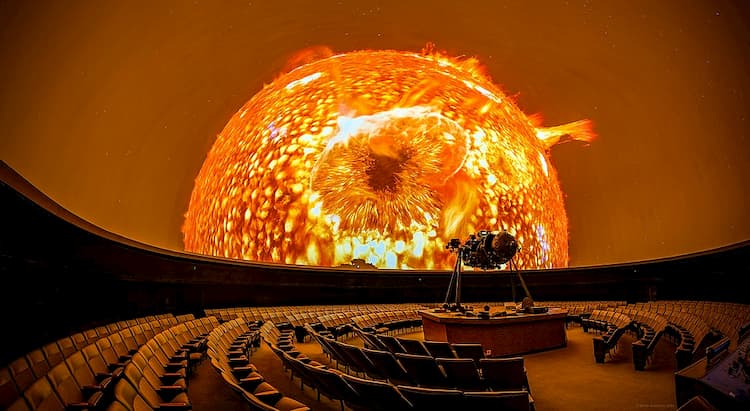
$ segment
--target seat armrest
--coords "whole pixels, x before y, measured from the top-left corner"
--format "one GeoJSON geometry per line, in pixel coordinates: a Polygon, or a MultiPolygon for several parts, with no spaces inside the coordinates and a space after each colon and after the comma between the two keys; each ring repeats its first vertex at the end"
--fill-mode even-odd
{"type": "Polygon", "coordinates": [[[116,363],[112,363],[108,364],[108,368],[110,371],[110,372],[114,373],[115,370],[124,368],[125,365],[127,365],[123,362],[120,362],[116,363]]]}
{"type": "Polygon", "coordinates": [[[66,410],[71,410],[96,409],[103,405],[103,401],[104,395],[102,391],[98,391],[90,395],[86,402],[80,402],[70,403],[66,404],[66,410]]]}
{"type": "Polygon", "coordinates": [[[86,385],[81,388],[83,395],[89,397],[93,395],[97,392],[106,391],[111,387],[112,379],[111,377],[107,377],[95,385],[86,385]]]}
{"type": "Polygon", "coordinates": [[[185,368],[185,365],[181,363],[170,362],[164,365],[165,370],[167,370],[173,373],[176,369],[177,370],[185,368]]]}
{"type": "Polygon", "coordinates": [[[173,383],[177,380],[186,377],[180,373],[165,373],[159,376],[161,382],[169,385],[173,383]]]}
{"type": "Polygon", "coordinates": [[[181,386],[177,385],[163,385],[156,388],[157,392],[161,395],[169,395],[173,396],[180,393],[185,391],[185,388],[181,386]]]}
{"type": "Polygon", "coordinates": [[[282,397],[282,393],[277,390],[271,390],[273,391],[268,391],[256,393],[252,394],[263,402],[269,405],[272,405],[278,402],[282,397]]]}

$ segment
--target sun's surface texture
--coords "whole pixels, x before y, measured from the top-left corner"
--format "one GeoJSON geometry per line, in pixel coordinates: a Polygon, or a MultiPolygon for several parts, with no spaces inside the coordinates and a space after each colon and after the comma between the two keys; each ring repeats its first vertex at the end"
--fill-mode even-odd
{"type": "Polygon", "coordinates": [[[527,117],[480,69],[475,59],[454,59],[441,54],[367,50],[329,56],[304,64],[281,76],[249,100],[230,120],[212,147],[196,179],[183,228],[186,251],[229,258],[303,265],[337,266],[360,258],[380,268],[452,269],[455,259],[445,248],[451,238],[464,238],[480,230],[509,230],[523,247],[514,259],[520,268],[548,268],[568,266],[567,216],[556,172],[549,160],[549,147],[565,136],[589,141],[593,136],[587,121],[540,129],[534,118],[527,117]]]}

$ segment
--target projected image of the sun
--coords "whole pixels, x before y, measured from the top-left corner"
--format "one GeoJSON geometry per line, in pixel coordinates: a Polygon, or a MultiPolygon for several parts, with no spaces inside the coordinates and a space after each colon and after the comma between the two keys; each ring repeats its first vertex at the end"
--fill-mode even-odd
{"type": "Polygon", "coordinates": [[[549,157],[550,146],[566,139],[591,140],[594,136],[587,120],[543,129],[535,116],[527,116],[482,71],[476,59],[456,59],[436,52],[368,51],[320,56],[282,75],[249,100],[230,120],[212,147],[196,179],[183,228],[186,251],[229,258],[302,265],[337,266],[359,258],[379,268],[452,269],[456,257],[445,250],[450,238],[464,238],[480,230],[508,230],[523,247],[514,260],[520,268],[547,268],[568,266],[567,219],[561,189],[549,157]]]}

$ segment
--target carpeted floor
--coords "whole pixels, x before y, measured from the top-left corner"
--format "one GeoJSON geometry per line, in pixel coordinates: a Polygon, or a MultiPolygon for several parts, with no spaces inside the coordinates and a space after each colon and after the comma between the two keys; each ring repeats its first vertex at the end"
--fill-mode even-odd
{"type": "MultiPolygon", "coordinates": [[[[566,348],[523,356],[537,411],[624,410],[663,410],[676,409],[674,381],[674,346],[664,339],[659,341],[654,359],[646,371],[635,371],[632,363],[630,346],[633,338],[625,334],[620,341],[618,351],[603,364],[594,363],[592,335],[584,333],[580,327],[574,326],[567,330],[568,344],[566,348]]],[[[189,395],[195,411],[229,411],[250,409],[242,398],[225,385],[207,361],[203,361],[198,367],[190,382],[189,395]]],[[[306,386],[301,390],[299,379],[290,380],[289,373],[282,371],[281,361],[263,344],[253,355],[252,360],[267,381],[286,395],[305,403],[314,410],[341,411],[340,403],[318,395],[312,388],[306,386]]],[[[297,349],[320,362],[329,364],[316,342],[297,343],[297,349]]],[[[405,338],[422,339],[422,332],[398,335],[405,338]]],[[[356,337],[346,342],[361,346],[361,341],[356,337]]]]}

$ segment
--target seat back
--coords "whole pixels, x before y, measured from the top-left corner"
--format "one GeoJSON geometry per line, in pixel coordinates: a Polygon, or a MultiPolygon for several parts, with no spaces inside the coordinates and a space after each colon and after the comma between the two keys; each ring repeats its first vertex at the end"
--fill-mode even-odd
{"type": "Polygon", "coordinates": [[[361,348],[356,346],[340,343],[339,347],[348,357],[352,361],[356,364],[357,368],[359,368],[369,376],[375,379],[385,379],[387,378],[384,372],[374,365],[368,357],[363,353],[361,348]]]}
{"type": "Polygon", "coordinates": [[[383,411],[406,411],[412,409],[412,405],[398,390],[394,385],[386,382],[367,380],[344,374],[342,377],[352,386],[362,399],[362,401],[374,410],[383,411]]]}
{"type": "Polygon", "coordinates": [[[479,368],[479,360],[485,357],[483,348],[481,344],[475,343],[452,343],[451,346],[456,354],[457,358],[469,358],[473,359],[479,368]]]}
{"type": "Polygon", "coordinates": [[[426,355],[419,355],[399,353],[395,355],[398,360],[404,367],[409,375],[416,381],[419,386],[428,387],[447,387],[447,381],[446,376],[433,357],[426,355]]]}
{"type": "Polygon", "coordinates": [[[133,331],[133,327],[131,327],[120,330],[119,334],[122,338],[124,345],[128,355],[131,355],[138,350],[140,344],[136,341],[136,337],[133,331]]]}
{"type": "MultiPolygon", "coordinates": [[[[84,331],[83,334],[84,336],[86,341],[86,345],[94,343],[100,338],[101,338],[95,328],[94,328],[84,331]]],[[[102,336],[106,336],[106,333],[105,335],[102,336]]]]}
{"type": "Polygon", "coordinates": [[[328,397],[342,401],[349,404],[359,404],[364,405],[360,396],[343,378],[340,374],[325,368],[315,367],[305,365],[308,370],[308,373],[318,381],[318,386],[328,397]]]}
{"type": "Polygon", "coordinates": [[[52,342],[47,344],[42,347],[42,351],[50,368],[50,369],[62,362],[64,360],[64,356],[57,343],[58,342],[52,342]]]}
{"type": "Polygon", "coordinates": [[[383,372],[389,381],[394,384],[412,385],[416,383],[399,361],[396,358],[393,353],[386,351],[374,350],[363,348],[362,351],[381,372],[383,372]]]}
{"type": "Polygon", "coordinates": [[[126,378],[122,378],[115,384],[114,393],[115,400],[119,401],[127,409],[131,411],[150,411],[154,409],[140,395],[137,390],[126,378]]]}
{"type": "Polygon", "coordinates": [[[364,331],[358,328],[354,327],[355,332],[359,335],[362,340],[373,349],[386,350],[388,349],[375,335],[364,331]]]}
{"type": "Polygon", "coordinates": [[[24,391],[24,396],[26,399],[31,410],[58,411],[65,411],[66,407],[54,391],[49,381],[45,376],[36,380],[28,389],[24,391]]]}
{"type": "Polygon", "coordinates": [[[415,411],[453,410],[459,410],[464,409],[462,405],[463,397],[462,391],[451,389],[445,389],[429,388],[399,385],[398,389],[403,396],[412,404],[415,411]]]}
{"type": "Polygon", "coordinates": [[[104,358],[96,345],[97,344],[90,344],[83,348],[81,352],[86,362],[91,370],[93,374],[106,374],[110,373],[110,370],[105,359],[104,358]]]}
{"type": "Polygon", "coordinates": [[[116,364],[121,364],[119,356],[112,345],[112,341],[107,337],[103,337],[96,341],[96,346],[105,362],[108,366],[116,364]]]}
{"type": "Polygon", "coordinates": [[[109,335],[110,333],[110,329],[106,326],[99,326],[94,328],[99,338],[101,338],[109,335]]]}
{"type": "Polygon", "coordinates": [[[18,398],[10,404],[7,408],[2,408],[6,411],[31,411],[31,409],[28,404],[26,400],[23,396],[21,396],[18,398]]]}
{"type": "Polygon", "coordinates": [[[480,367],[486,386],[491,390],[498,391],[521,390],[525,388],[525,375],[523,357],[513,357],[511,358],[488,358],[480,359],[480,367]]]}
{"type": "Polygon", "coordinates": [[[32,371],[37,379],[44,377],[51,368],[44,355],[42,349],[36,349],[26,354],[26,358],[32,371]]]}
{"type": "Polygon", "coordinates": [[[83,348],[85,346],[89,344],[87,340],[85,335],[83,333],[79,332],[70,336],[70,337],[74,344],[76,349],[79,350],[83,348]]]}
{"type": "Polygon", "coordinates": [[[391,353],[407,353],[406,349],[402,346],[396,338],[391,336],[385,335],[375,335],[381,342],[385,346],[386,346],[391,353]]]}
{"type": "Polygon", "coordinates": [[[425,348],[421,341],[412,339],[400,338],[397,337],[396,339],[409,355],[410,354],[427,356],[431,356],[430,352],[425,348]]]}
{"type": "Polygon", "coordinates": [[[142,325],[138,324],[137,325],[131,326],[130,329],[131,332],[135,341],[135,343],[138,348],[146,343],[148,340],[144,331],[142,325]]]}
{"type": "Polygon", "coordinates": [[[95,376],[86,361],[81,351],[78,351],[67,358],[65,362],[72,376],[80,387],[83,387],[89,385],[96,385],[97,381],[95,376]]]}
{"type": "Polygon", "coordinates": [[[77,383],[70,371],[66,363],[60,363],[51,369],[47,376],[52,387],[65,405],[85,401],[80,387],[77,383]]]}
{"type": "MultiPolygon", "coordinates": [[[[132,362],[125,366],[123,375],[125,375],[123,379],[128,381],[136,390],[138,394],[150,407],[155,409],[160,407],[160,405],[163,401],[158,392],[154,389],[136,366],[132,362]]],[[[183,397],[179,400],[187,400],[186,395],[178,394],[183,397]]]]}
{"type": "Polygon", "coordinates": [[[56,341],[60,349],[61,355],[62,353],[64,359],[71,355],[78,350],[74,342],[70,336],[64,337],[56,341]]]}
{"type": "Polygon", "coordinates": [[[118,359],[117,363],[118,362],[123,362],[129,355],[129,350],[124,340],[123,336],[122,331],[116,331],[107,337],[111,344],[113,350],[118,359]]]}
{"type": "Polygon", "coordinates": [[[8,367],[10,374],[18,389],[21,392],[25,391],[36,379],[36,378],[25,356],[22,356],[11,362],[8,367]]]}
{"type": "Polygon", "coordinates": [[[479,374],[477,366],[471,358],[438,358],[436,361],[442,368],[446,375],[447,382],[448,386],[462,390],[480,390],[484,388],[484,383],[479,374]]]}
{"type": "Polygon", "coordinates": [[[450,343],[443,341],[432,341],[424,340],[423,344],[431,356],[435,358],[457,358],[457,357],[450,344],[450,343]]]}
{"type": "Polygon", "coordinates": [[[146,340],[146,342],[155,336],[155,331],[154,331],[152,323],[148,322],[140,324],[141,329],[146,340]]]}
{"type": "Polygon", "coordinates": [[[10,371],[7,367],[0,368],[0,409],[6,409],[16,400],[21,397],[21,393],[17,389],[16,385],[11,376],[10,371]]]}

